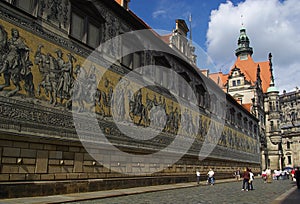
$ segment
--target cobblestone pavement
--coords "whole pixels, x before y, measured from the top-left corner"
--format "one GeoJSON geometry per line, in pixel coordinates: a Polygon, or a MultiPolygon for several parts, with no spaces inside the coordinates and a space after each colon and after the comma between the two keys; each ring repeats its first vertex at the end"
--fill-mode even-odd
{"type": "Polygon", "coordinates": [[[266,184],[260,179],[256,179],[254,182],[254,191],[241,191],[242,181],[238,182],[220,183],[213,186],[201,185],[193,187],[162,191],[123,196],[100,199],[87,201],[73,202],[75,204],[92,204],[96,203],[105,204],[175,204],[197,204],[201,203],[226,204],[248,204],[266,204],[274,202],[276,198],[290,190],[295,186],[295,183],[290,180],[274,180],[272,183],[266,184]]]}

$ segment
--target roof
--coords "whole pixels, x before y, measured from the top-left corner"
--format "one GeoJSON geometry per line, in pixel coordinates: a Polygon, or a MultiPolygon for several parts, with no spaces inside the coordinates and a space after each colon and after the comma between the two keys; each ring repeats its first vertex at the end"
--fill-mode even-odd
{"type": "Polygon", "coordinates": [[[279,90],[274,86],[270,86],[267,90],[268,93],[275,92],[279,92],[279,90]]]}
{"type": "Polygon", "coordinates": [[[246,110],[250,112],[251,110],[251,106],[253,105],[249,103],[247,104],[242,104],[242,105],[246,110]]]}
{"type": "Polygon", "coordinates": [[[251,85],[255,85],[256,80],[257,78],[256,76],[257,72],[257,68],[259,64],[261,71],[261,72],[260,76],[262,81],[262,88],[264,93],[266,93],[269,87],[271,79],[271,75],[270,70],[269,61],[258,62],[254,62],[251,56],[249,54],[247,60],[240,60],[239,56],[236,61],[232,67],[231,70],[235,68],[235,67],[239,68],[244,75],[245,75],[246,79],[247,80],[251,82],[251,85]]]}
{"type": "Polygon", "coordinates": [[[160,36],[160,37],[166,44],[170,44],[170,38],[172,35],[172,33],[171,33],[169,34],[168,34],[160,36]]]}
{"type": "Polygon", "coordinates": [[[225,86],[227,82],[229,74],[224,74],[221,72],[217,72],[219,73],[215,73],[209,74],[209,78],[211,78],[219,87],[224,88],[225,88],[225,86]]]}

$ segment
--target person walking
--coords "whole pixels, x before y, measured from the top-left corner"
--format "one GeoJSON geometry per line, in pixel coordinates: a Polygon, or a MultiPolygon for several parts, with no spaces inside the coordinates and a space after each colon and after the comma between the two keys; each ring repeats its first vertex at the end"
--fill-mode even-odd
{"type": "Polygon", "coordinates": [[[264,182],[265,184],[267,180],[266,170],[263,170],[262,173],[262,178],[264,182]]]}
{"type": "Polygon", "coordinates": [[[214,172],[211,168],[207,174],[208,175],[208,179],[207,183],[213,185],[214,185],[214,172]]]}
{"type": "Polygon", "coordinates": [[[248,191],[249,187],[249,183],[250,175],[249,170],[247,167],[243,173],[243,178],[242,191],[246,191],[244,190],[248,191]]]}
{"type": "Polygon", "coordinates": [[[271,170],[269,167],[266,169],[267,183],[272,183],[272,179],[271,170]]]}
{"type": "Polygon", "coordinates": [[[235,172],[235,176],[237,180],[238,181],[239,181],[241,176],[240,169],[238,168],[235,172]]]}
{"type": "Polygon", "coordinates": [[[291,172],[291,178],[293,182],[294,180],[295,176],[294,178],[295,174],[295,168],[293,168],[291,172]]]}
{"type": "Polygon", "coordinates": [[[200,175],[201,175],[199,170],[196,170],[197,183],[199,186],[200,182],[200,175]]]}
{"type": "Polygon", "coordinates": [[[249,190],[254,190],[253,185],[254,175],[252,171],[251,170],[250,168],[249,170],[250,177],[249,180],[249,190]]]}
{"type": "Polygon", "coordinates": [[[295,175],[294,176],[296,180],[297,188],[300,189],[300,171],[298,166],[295,171],[295,175]]]}

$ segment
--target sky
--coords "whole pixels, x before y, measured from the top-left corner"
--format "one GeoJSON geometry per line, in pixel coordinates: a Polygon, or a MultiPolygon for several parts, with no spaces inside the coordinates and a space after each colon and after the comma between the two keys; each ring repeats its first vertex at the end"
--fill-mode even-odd
{"type": "Polygon", "coordinates": [[[273,56],[273,66],[275,78],[275,84],[282,94],[283,90],[290,91],[294,91],[296,86],[300,87],[300,1],[298,0],[202,0],[131,0],[129,5],[130,9],[148,24],[152,28],[158,30],[165,30],[171,32],[175,27],[175,19],[184,19],[189,26],[188,18],[192,14],[192,39],[197,49],[198,61],[199,68],[208,68],[211,73],[221,71],[224,73],[228,73],[236,58],[234,51],[237,47],[237,42],[241,26],[245,27],[248,36],[250,40],[250,44],[254,52],[252,56],[255,62],[268,61],[268,54],[271,52],[273,56]]]}

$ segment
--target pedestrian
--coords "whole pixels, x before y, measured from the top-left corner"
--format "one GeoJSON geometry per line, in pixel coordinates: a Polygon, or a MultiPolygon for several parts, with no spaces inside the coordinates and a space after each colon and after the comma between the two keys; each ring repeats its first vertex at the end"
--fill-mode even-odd
{"type": "Polygon", "coordinates": [[[238,181],[240,180],[240,176],[241,172],[240,174],[240,169],[238,168],[235,173],[235,176],[238,181]]]}
{"type": "Polygon", "coordinates": [[[196,170],[197,183],[199,186],[200,182],[200,171],[198,170],[196,170]]]}
{"type": "Polygon", "coordinates": [[[291,175],[292,181],[295,181],[295,178],[294,180],[295,176],[294,178],[295,172],[295,168],[293,168],[291,172],[291,175]]]}
{"type": "Polygon", "coordinates": [[[250,175],[248,167],[247,169],[246,167],[243,173],[243,178],[242,191],[246,191],[244,190],[248,191],[249,187],[249,183],[250,175]]]}
{"type": "Polygon", "coordinates": [[[267,183],[271,183],[272,181],[271,169],[269,167],[266,169],[267,183]]]}
{"type": "Polygon", "coordinates": [[[264,182],[265,184],[267,180],[266,170],[263,170],[262,173],[262,178],[264,182]]]}
{"type": "Polygon", "coordinates": [[[211,168],[208,173],[207,172],[208,178],[207,183],[213,185],[214,185],[214,172],[211,168]]]}
{"type": "Polygon", "coordinates": [[[300,189],[300,171],[298,166],[295,171],[295,175],[294,176],[296,180],[297,188],[300,189]]]}
{"type": "Polygon", "coordinates": [[[249,180],[249,190],[254,190],[253,185],[254,175],[252,171],[251,170],[250,168],[249,170],[250,177],[249,180]]]}

